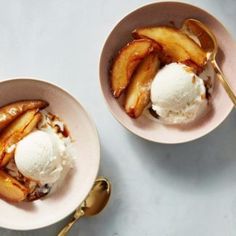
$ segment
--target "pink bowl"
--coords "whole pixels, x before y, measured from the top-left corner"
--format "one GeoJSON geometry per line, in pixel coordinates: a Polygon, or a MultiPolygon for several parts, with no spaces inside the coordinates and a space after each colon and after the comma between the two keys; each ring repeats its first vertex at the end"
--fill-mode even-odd
{"type": "Polygon", "coordinates": [[[27,203],[10,204],[0,199],[0,208],[2,213],[0,216],[0,227],[21,230],[29,230],[44,227],[54,223],[62,219],[74,211],[82,202],[90,191],[97,176],[100,160],[100,148],[99,141],[95,125],[91,120],[86,112],[80,104],[68,93],[55,85],[42,81],[31,79],[14,79],[0,82],[0,106],[14,101],[26,99],[42,99],[48,101],[50,105],[47,110],[59,116],[67,125],[70,132],[71,136],[75,142],[78,157],[75,161],[75,167],[65,181],[65,184],[57,191],[51,195],[31,203],[27,203]]]}
{"type": "Polygon", "coordinates": [[[222,123],[229,114],[233,107],[232,103],[221,85],[216,80],[215,88],[213,94],[213,101],[212,108],[203,119],[196,122],[190,126],[182,127],[164,126],[143,116],[135,120],[131,118],[125,113],[123,108],[111,94],[109,83],[109,71],[110,63],[121,47],[132,39],[131,33],[135,28],[147,26],[160,25],[170,25],[173,21],[177,27],[180,27],[183,21],[188,18],[195,18],[206,24],[213,32],[216,36],[219,45],[218,62],[230,84],[236,89],[236,81],[234,78],[236,67],[234,62],[234,58],[236,54],[236,46],[234,41],[229,33],[219,21],[207,12],[197,7],[188,4],[177,2],[159,2],[142,7],[129,14],[118,23],[110,34],[104,45],[100,60],[100,81],[103,94],[110,110],[114,116],[122,125],[135,134],[148,140],[161,143],[181,143],[190,141],[201,137],[215,129],[218,125],[222,123]]]}

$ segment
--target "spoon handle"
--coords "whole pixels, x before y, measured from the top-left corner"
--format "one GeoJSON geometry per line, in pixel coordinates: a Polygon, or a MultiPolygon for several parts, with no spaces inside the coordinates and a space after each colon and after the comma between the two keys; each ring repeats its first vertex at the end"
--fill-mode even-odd
{"type": "Polygon", "coordinates": [[[233,90],[227,81],[223,74],[223,73],[218,66],[215,60],[212,60],[211,63],[213,67],[218,79],[219,79],[223,86],[225,90],[229,96],[234,105],[235,107],[236,105],[236,97],[233,91],[233,90]]]}
{"type": "Polygon", "coordinates": [[[59,232],[58,236],[63,236],[67,235],[70,230],[72,227],[77,221],[80,217],[84,215],[83,211],[80,211],[76,213],[76,217],[74,217],[74,219],[70,222],[59,232]]]}

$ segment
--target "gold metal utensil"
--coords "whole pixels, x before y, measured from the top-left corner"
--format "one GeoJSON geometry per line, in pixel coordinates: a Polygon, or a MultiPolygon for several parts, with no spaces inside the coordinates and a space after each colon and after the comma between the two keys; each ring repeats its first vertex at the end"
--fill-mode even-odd
{"type": "Polygon", "coordinates": [[[111,184],[107,179],[103,177],[99,177],[95,182],[95,183],[91,191],[87,197],[83,202],[77,209],[74,215],[74,219],[63,228],[58,235],[59,236],[65,236],[80,217],[85,216],[93,216],[99,213],[103,210],[107,203],[109,199],[111,192],[111,184]]]}
{"type": "Polygon", "coordinates": [[[188,19],[184,21],[182,28],[182,30],[188,34],[196,36],[200,42],[201,46],[207,53],[208,59],[212,65],[216,74],[218,79],[219,79],[223,86],[225,90],[231,99],[234,105],[236,106],[236,96],[233,91],[231,87],[224,76],[216,61],[216,56],[218,49],[217,41],[216,38],[209,28],[201,22],[195,19],[188,19]]]}

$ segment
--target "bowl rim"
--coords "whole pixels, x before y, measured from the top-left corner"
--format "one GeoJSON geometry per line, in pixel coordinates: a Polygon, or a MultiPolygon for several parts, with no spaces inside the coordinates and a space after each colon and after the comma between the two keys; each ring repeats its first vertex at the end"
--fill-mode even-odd
{"type": "Polygon", "coordinates": [[[57,220],[50,222],[47,224],[39,224],[32,227],[26,227],[22,226],[22,227],[12,225],[11,227],[2,225],[0,225],[0,227],[2,227],[5,229],[15,230],[22,231],[27,231],[45,228],[54,224],[55,224],[64,219],[73,213],[76,209],[86,198],[91,190],[97,178],[100,167],[101,161],[101,145],[98,130],[94,121],[91,117],[89,113],[88,113],[80,102],[67,90],[63,88],[55,83],[49,82],[45,80],[41,79],[37,77],[23,76],[19,76],[15,77],[11,77],[4,79],[0,81],[0,86],[4,83],[8,83],[21,81],[28,82],[36,82],[45,84],[53,87],[59,90],[66,95],[75,102],[76,105],[79,106],[87,118],[89,123],[91,126],[94,132],[94,136],[96,141],[97,156],[97,160],[98,164],[92,182],[91,186],[89,186],[89,191],[86,195],[82,202],[79,203],[75,208],[75,209],[68,211],[63,217],[59,217],[57,220]]]}
{"type": "Polygon", "coordinates": [[[118,21],[109,33],[106,38],[100,53],[99,64],[99,76],[100,92],[106,104],[106,105],[113,116],[125,129],[139,137],[151,142],[169,145],[172,144],[181,144],[191,142],[195,140],[199,139],[207,135],[213,131],[221,125],[230,114],[232,111],[234,107],[233,103],[231,102],[228,113],[225,113],[225,115],[221,121],[215,126],[210,129],[203,132],[199,135],[189,139],[177,141],[165,141],[158,140],[158,142],[155,138],[149,137],[144,136],[146,135],[136,133],[133,129],[129,128],[129,125],[123,123],[120,117],[116,115],[116,114],[108,103],[107,99],[103,91],[102,81],[103,77],[102,72],[102,60],[104,56],[104,52],[109,40],[113,33],[126,19],[126,18],[130,16],[136,12],[140,11],[147,7],[160,5],[173,4],[178,4],[184,6],[192,7],[203,12],[211,17],[221,25],[224,29],[230,36],[234,42],[236,42],[234,38],[227,28],[213,15],[207,11],[193,4],[188,3],[180,1],[161,1],[163,0],[156,2],[148,4],[145,4],[132,10],[127,14],[123,16],[121,20],[118,21]]]}

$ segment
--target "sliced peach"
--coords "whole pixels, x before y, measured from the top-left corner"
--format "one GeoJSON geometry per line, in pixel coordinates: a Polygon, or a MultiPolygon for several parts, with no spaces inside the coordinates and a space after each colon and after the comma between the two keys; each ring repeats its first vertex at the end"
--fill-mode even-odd
{"type": "Polygon", "coordinates": [[[28,189],[23,185],[15,179],[6,173],[4,171],[0,170],[0,197],[8,201],[13,202],[19,202],[23,201],[26,197],[28,193],[28,189]]]}
{"type": "Polygon", "coordinates": [[[120,95],[127,86],[134,71],[138,65],[142,60],[145,57],[149,54],[154,50],[154,45],[152,41],[147,39],[138,39],[140,40],[135,40],[129,43],[119,51],[119,52],[113,63],[111,71],[111,86],[113,94],[115,97],[119,97],[120,95]]]}
{"type": "Polygon", "coordinates": [[[151,39],[162,46],[163,52],[166,56],[172,59],[172,61],[180,62],[184,62],[190,60],[197,64],[198,66],[203,67],[206,63],[207,60],[206,53],[203,49],[189,37],[184,33],[182,31],[175,28],[164,26],[154,27],[139,28],[134,30],[132,34],[135,38],[146,38],[151,39]]]}
{"type": "Polygon", "coordinates": [[[16,145],[19,141],[31,132],[37,125],[40,121],[42,117],[41,113],[38,113],[37,109],[33,109],[35,110],[29,110],[24,113],[24,114],[20,116],[4,129],[0,135],[0,167],[2,167],[6,165],[13,156],[14,150],[14,146],[12,149],[12,146],[16,145]]]}
{"type": "Polygon", "coordinates": [[[38,100],[24,100],[26,101],[15,102],[0,108],[0,129],[4,128],[5,127],[15,119],[22,114],[28,110],[35,109],[42,109],[48,106],[48,104],[46,101],[38,100]]]}
{"type": "Polygon", "coordinates": [[[32,132],[32,130],[36,128],[39,123],[42,119],[42,114],[40,113],[36,113],[33,118],[29,123],[24,129],[23,132],[22,131],[24,137],[30,133],[32,132]]]}
{"type": "Polygon", "coordinates": [[[160,66],[160,62],[156,53],[152,53],[146,57],[140,64],[137,69],[128,87],[126,96],[125,101],[125,109],[127,113],[127,114],[133,118],[138,118],[142,113],[144,109],[148,104],[150,100],[150,89],[151,83],[158,70],[160,66]]]}

